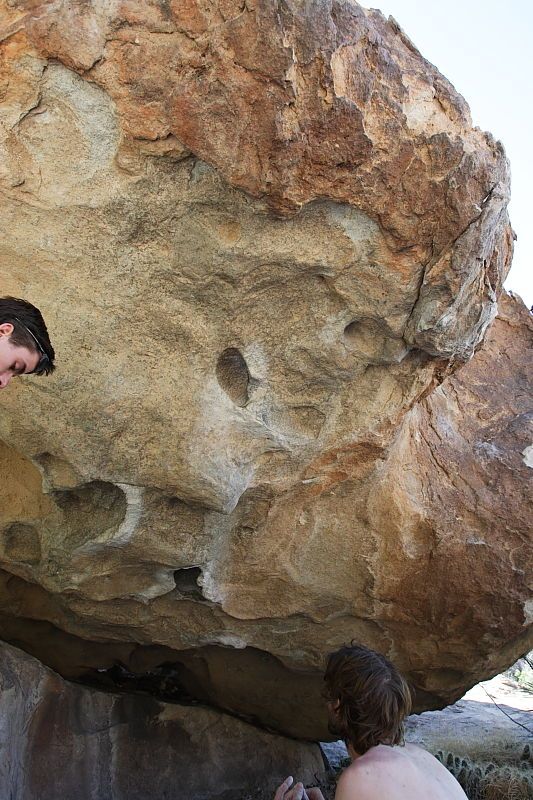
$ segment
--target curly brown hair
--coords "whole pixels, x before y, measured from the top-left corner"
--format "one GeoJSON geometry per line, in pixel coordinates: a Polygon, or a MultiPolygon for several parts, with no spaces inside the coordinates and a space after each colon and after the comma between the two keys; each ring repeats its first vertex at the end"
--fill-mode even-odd
{"type": "Polygon", "coordinates": [[[377,744],[395,745],[404,743],[404,718],[410,714],[412,702],[410,690],[404,678],[393,664],[381,654],[353,642],[349,646],[345,646],[329,655],[324,679],[326,687],[325,696],[333,705],[330,716],[331,732],[342,738],[354,748],[355,752],[361,755],[377,744]]]}

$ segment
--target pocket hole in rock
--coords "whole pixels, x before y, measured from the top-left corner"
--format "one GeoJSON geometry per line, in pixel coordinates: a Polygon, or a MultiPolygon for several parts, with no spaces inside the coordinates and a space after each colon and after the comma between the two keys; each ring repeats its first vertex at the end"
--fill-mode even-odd
{"type": "Polygon", "coordinates": [[[357,343],[359,339],[364,338],[366,331],[366,326],[358,320],[354,320],[345,327],[344,331],[344,335],[349,342],[357,343]]]}
{"type": "Polygon", "coordinates": [[[202,573],[200,567],[188,567],[174,571],[174,579],[176,588],[181,595],[190,599],[199,600],[205,600],[198,582],[199,577],[200,578],[202,573]]]}
{"type": "Polygon", "coordinates": [[[241,407],[245,406],[249,399],[249,394],[250,374],[245,360],[240,351],[236,348],[227,348],[219,356],[216,368],[216,373],[219,384],[224,391],[235,404],[241,407]]]}

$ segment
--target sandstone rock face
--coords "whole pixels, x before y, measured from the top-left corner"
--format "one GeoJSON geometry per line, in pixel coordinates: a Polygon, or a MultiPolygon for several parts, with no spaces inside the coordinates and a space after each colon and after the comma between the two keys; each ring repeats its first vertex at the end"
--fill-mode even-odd
{"type": "Polygon", "coordinates": [[[320,690],[324,654],[353,637],[391,656],[413,681],[420,710],[455,700],[470,684],[508,664],[531,646],[530,533],[524,496],[530,471],[521,452],[530,445],[526,362],[532,323],[518,301],[507,298],[483,348],[455,374],[482,342],[510,263],[513,236],[507,219],[508,167],[501,145],[471,126],[466,104],[394,23],[353,3],[197,3],[75,2],[67,4],[16,2],[6,7],[2,27],[1,227],[2,293],[28,297],[43,309],[59,356],[57,373],[50,379],[26,378],[2,393],[0,633],[68,677],[137,687],[147,681],[156,695],[200,700],[298,738],[327,737],[320,690]]]}
{"type": "Polygon", "coordinates": [[[203,800],[207,799],[234,800],[261,790],[273,790],[292,771],[311,785],[324,773],[324,764],[319,747],[270,734],[233,717],[198,706],[179,706],[158,702],[152,698],[99,692],[68,683],[23,652],[2,643],[0,650],[0,685],[2,693],[0,791],[2,797],[18,800],[57,800],[58,796],[84,800],[144,800],[148,797],[203,800]]]}

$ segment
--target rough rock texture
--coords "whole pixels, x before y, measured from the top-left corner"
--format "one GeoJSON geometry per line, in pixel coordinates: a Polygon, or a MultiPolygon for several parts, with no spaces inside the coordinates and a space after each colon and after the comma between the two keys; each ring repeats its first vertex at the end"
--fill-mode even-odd
{"type": "Polygon", "coordinates": [[[513,236],[507,219],[508,169],[502,147],[488,135],[472,129],[466,104],[393,22],[354,3],[84,2],[11,2],[2,21],[0,164],[2,292],[25,296],[43,307],[60,358],[53,378],[21,380],[2,393],[0,633],[70,678],[149,690],[160,697],[195,698],[297,737],[326,737],[319,680],[325,652],[354,637],[390,655],[413,681],[419,710],[452,702],[474,681],[506,666],[531,646],[530,529],[526,503],[528,398],[526,366],[532,323],[519,301],[506,298],[484,349],[450,378],[479,345],[496,311],[496,299],[510,262],[513,236]]]}
{"type": "Polygon", "coordinates": [[[104,693],[68,683],[28,655],[3,643],[0,647],[0,688],[2,696],[2,713],[0,719],[0,796],[14,800],[56,800],[61,797],[83,800],[146,800],[149,796],[161,800],[237,800],[249,792],[272,791],[292,770],[312,785],[324,773],[324,763],[319,746],[272,735],[233,717],[199,706],[181,706],[162,703],[148,697],[104,693]]]}
{"type": "MultiPolygon", "coordinates": [[[[410,639],[412,651],[430,651],[446,639],[448,649],[458,654],[454,669],[463,674],[482,652],[487,654],[486,667],[488,676],[498,672],[515,651],[525,653],[531,641],[533,616],[533,541],[531,521],[532,482],[530,444],[533,440],[533,396],[531,382],[533,359],[533,318],[519,298],[503,294],[500,299],[500,311],[483,347],[474,358],[407,414],[381,475],[381,485],[372,498],[374,524],[388,528],[380,558],[387,564],[394,531],[416,564],[409,577],[390,573],[381,593],[395,619],[400,619],[405,596],[409,597],[405,619],[411,632],[417,629],[416,619],[427,632],[427,637],[412,638],[406,629],[404,647],[410,639]],[[505,644],[504,630],[523,631],[517,642],[505,644]],[[470,630],[469,642],[464,636],[470,630]]],[[[426,689],[440,682],[443,677],[438,666],[425,680],[426,689]]],[[[476,673],[472,673],[470,683],[475,684],[476,673]]],[[[453,684],[453,673],[447,679],[453,684]]]]}

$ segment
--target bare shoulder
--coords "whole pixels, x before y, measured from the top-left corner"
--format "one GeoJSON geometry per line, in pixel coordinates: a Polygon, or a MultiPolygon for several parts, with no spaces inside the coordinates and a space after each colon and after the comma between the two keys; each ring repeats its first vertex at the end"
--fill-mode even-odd
{"type": "Polygon", "coordinates": [[[422,748],[409,744],[403,747],[378,745],[354,761],[342,774],[337,785],[336,800],[383,800],[384,796],[390,800],[425,800],[430,797],[434,800],[466,800],[466,796],[453,776],[429,753],[422,748]]]}
{"type": "Polygon", "coordinates": [[[373,760],[367,760],[359,759],[345,769],[338,781],[335,797],[335,800],[354,800],[355,796],[359,800],[377,800],[382,797],[378,766],[373,760]]]}

